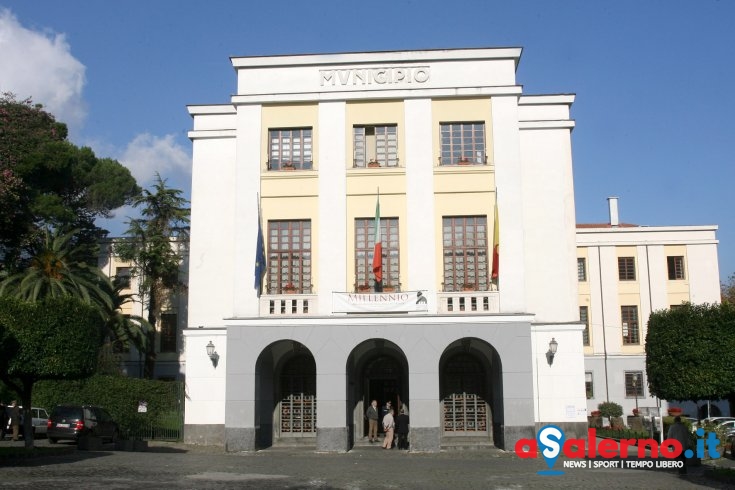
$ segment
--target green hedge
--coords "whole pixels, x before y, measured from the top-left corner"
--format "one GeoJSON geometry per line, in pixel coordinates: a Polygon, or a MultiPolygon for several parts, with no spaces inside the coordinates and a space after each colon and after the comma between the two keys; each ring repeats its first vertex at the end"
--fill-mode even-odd
{"type": "Polygon", "coordinates": [[[33,396],[33,406],[46,408],[50,412],[56,405],[67,404],[85,404],[101,406],[107,409],[120,426],[124,435],[138,435],[145,428],[174,428],[178,426],[183,415],[183,383],[179,382],[141,379],[110,375],[95,375],[87,379],[71,381],[42,381],[35,385],[33,396]],[[138,413],[139,401],[147,401],[147,413],[138,413]]]}

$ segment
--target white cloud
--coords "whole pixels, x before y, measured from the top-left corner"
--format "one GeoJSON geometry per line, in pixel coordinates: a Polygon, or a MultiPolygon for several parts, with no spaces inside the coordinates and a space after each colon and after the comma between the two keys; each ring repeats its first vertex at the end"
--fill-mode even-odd
{"type": "Polygon", "coordinates": [[[31,96],[35,103],[40,103],[61,122],[66,122],[72,131],[81,127],[86,115],[86,108],[81,96],[85,81],[85,66],[71,54],[70,47],[63,34],[37,32],[23,27],[15,16],[7,9],[0,9],[0,92],[13,92],[20,100],[31,96]]]}
{"type": "Polygon", "coordinates": [[[156,171],[165,179],[182,174],[191,175],[191,158],[185,149],[175,141],[175,135],[171,134],[160,137],[145,133],[137,136],[129,143],[119,161],[128,168],[141,186],[145,187],[152,182],[156,171]]]}

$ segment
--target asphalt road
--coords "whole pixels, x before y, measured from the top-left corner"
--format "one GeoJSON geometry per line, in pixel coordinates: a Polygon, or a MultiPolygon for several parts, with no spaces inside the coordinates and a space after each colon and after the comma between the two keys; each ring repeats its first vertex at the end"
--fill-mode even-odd
{"type": "MultiPolygon", "coordinates": [[[[707,465],[691,469],[686,477],[680,477],[675,469],[563,468],[563,459],[558,460],[553,469],[565,472],[558,476],[541,476],[536,471],[548,469],[543,460],[524,460],[511,453],[494,449],[458,450],[427,454],[381,449],[377,446],[360,447],[344,454],[325,454],[303,449],[272,449],[251,453],[224,453],[221,449],[153,442],[147,452],[114,451],[111,445],[102,451],[82,451],[73,449],[68,454],[23,460],[0,460],[0,488],[52,488],[56,489],[103,488],[107,490],[139,488],[159,489],[234,489],[238,488],[283,489],[319,488],[326,489],[443,489],[598,488],[673,489],[702,488],[735,488],[735,481],[721,483],[706,476],[707,465]]],[[[0,442],[0,447],[17,443],[7,441],[0,442]]],[[[39,440],[38,446],[47,446],[46,440],[39,440]]],[[[732,466],[732,460],[718,462],[732,466]]]]}

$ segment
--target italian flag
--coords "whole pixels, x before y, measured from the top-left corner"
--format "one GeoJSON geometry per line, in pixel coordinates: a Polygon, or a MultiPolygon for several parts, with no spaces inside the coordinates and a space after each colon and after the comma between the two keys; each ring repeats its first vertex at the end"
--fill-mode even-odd
{"type": "Polygon", "coordinates": [[[494,211],[494,224],[493,245],[492,268],[491,277],[493,281],[497,282],[499,275],[499,220],[498,215],[497,194],[496,197],[494,211]]]}
{"type": "Polygon", "coordinates": [[[378,194],[375,215],[375,228],[374,251],[373,262],[372,266],[374,275],[375,287],[376,292],[382,292],[382,240],[380,224],[380,213],[379,192],[378,194]]]}

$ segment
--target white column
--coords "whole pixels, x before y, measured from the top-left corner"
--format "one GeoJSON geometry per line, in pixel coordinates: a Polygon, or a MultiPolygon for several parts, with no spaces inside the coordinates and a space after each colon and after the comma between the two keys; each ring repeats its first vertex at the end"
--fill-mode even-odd
{"type": "MultiPolygon", "coordinates": [[[[408,244],[409,248],[408,255],[407,272],[402,279],[404,290],[421,290],[430,289],[429,294],[435,294],[434,290],[437,283],[437,272],[434,265],[436,254],[435,240],[426,238],[436,236],[434,213],[434,195],[432,145],[432,116],[430,99],[409,99],[404,102],[406,173],[407,190],[406,195],[408,244]]],[[[433,310],[428,313],[436,313],[436,296],[428,300],[433,310]]]]}
{"type": "Polygon", "coordinates": [[[517,96],[507,97],[494,97],[492,103],[493,146],[496,184],[498,195],[500,234],[499,300],[501,313],[526,312],[524,246],[524,218],[522,210],[522,180],[517,96]]]}
{"type": "Polygon", "coordinates": [[[261,125],[261,105],[244,105],[237,107],[237,124],[236,163],[235,174],[236,184],[234,238],[234,253],[232,265],[235,271],[234,276],[233,315],[237,317],[258,315],[258,300],[254,282],[254,275],[258,222],[258,203],[257,198],[260,188],[260,172],[262,161],[260,145],[261,125]]]}
{"type": "Polygon", "coordinates": [[[345,133],[346,105],[344,101],[320,102],[319,107],[318,138],[319,145],[318,149],[319,191],[319,221],[316,227],[318,231],[318,252],[316,264],[318,271],[317,291],[318,295],[318,311],[320,315],[328,315],[332,313],[331,295],[332,291],[345,291],[347,254],[346,247],[346,190],[345,133]]]}

